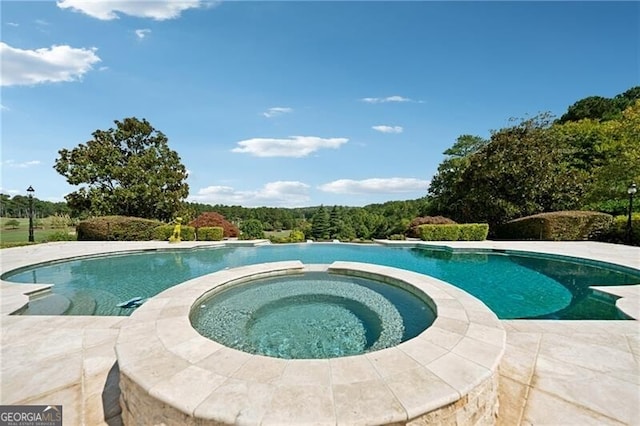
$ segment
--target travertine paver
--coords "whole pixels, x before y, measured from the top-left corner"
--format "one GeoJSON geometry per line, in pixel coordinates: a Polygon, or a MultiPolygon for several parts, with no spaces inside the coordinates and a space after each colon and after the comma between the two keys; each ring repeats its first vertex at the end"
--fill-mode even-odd
{"type": "MultiPolygon", "coordinates": [[[[217,288],[267,276],[301,273],[307,269],[298,260],[246,266],[218,272],[194,279],[159,294],[155,303],[141,306],[122,327],[116,346],[121,373],[124,421],[148,417],[155,422],[190,424],[217,424],[251,412],[246,422],[275,425],[308,423],[321,424],[381,424],[414,421],[420,422],[436,420],[442,424],[473,424],[495,420],[497,412],[497,369],[505,346],[505,333],[498,319],[475,298],[431,277],[390,267],[351,262],[336,262],[324,268],[331,272],[393,281],[422,298],[436,309],[437,315],[433,325],[411,341],[389,348],[339,360],[288,360],[245,354],[223,346],[195,333],[188,320],[191,307],[199,305],[204,296],[217,288]],[[218,388],[226,389],[228,383],[234,391],[228,405],[220,405],[219,397],[225,399],[218,388]],[[440,347],[438,330],[460,335],[453,345],[445,333],[440,347]],[[478,325],[469,319],[471,311],[486,313],[478,325]],[[412,357],[421,347],[427,349],[427,355],[412,357]],[[260,402],[260,410],[251,409],[255,396],[260,402]],[[146,344],[142,347],[136,346],[143,338],[146,344]],[[255,395],[259,388],[267,395],[255,395]],[[432,297],[428,290],[433,290],[438,297],[432,297]],[[256,383],[266,385],[256,389],[256,383]]],[[[320,270],[319,264],[308,269],[320,270]]]]}
{"type": "MultiPolygon", "coordinates": [[[[497,422],[502,425],[535,424],[594,424],[599,425],[640,424],[638,371],[618,371],[617,351],[611,357],[600,360],[606,372],[594,371],[593,379],[579,383],[559,383],[567,380],[550,370],[535,367],[543,334],[560,335],[570,347],[574,336],[579,339],[584,354],[594,353],[597,358],[601,348],[614,347],[634,357],[636,365],[640,365],[640,331],[637,321],[510,321],[501,321],[507,332],[507,343],[500,371],[500,415],[497,422]],[[635,408],[630,421],[599,412],[590,399],[601,392],[599,378],[607,375],[636,385],[625,392],[614,391],[618,405],[635,408]],[[540,390],[538,380],[557,384],[557,388],[540,390]],[[584,340],[595,342],[592,346],[584,346],[584,340]]],[[[110,425],[119,424],[119,374],[113,353],[115,334],[124,318],[110,317],[14,317],[6,315],[29,301],[24,290],[44,287],[0,282],[0,322],[2,342],[0,357],[0,404],[25,403],[18,398],[22,391],[22,383],[10,383],[8,375],[28,377],[36,370],[58,369],[60,365],[45,353],[31,350],[48,332],[65,330],[56,344],[65,347],[66,336],[83,335],[82,357],[72,357],[84,371],[78,382],[65,387],[54,380],[55,374],[50,375],[30,397],[30,403],[64,404],[65,424],[104,425],[107,418],[110,425]]],[[[640,248],[589,242],[486,242],[438,243],[434,245],[463,248],[508,249],[566,255],[609,262],[640,269],[640,248]]],[[[1,272],[34,263],[104,252],[116,252],[154,248],[167,248],[167,244],[160,242],[63,242],[1,250],[0,255],[1,272]]],[[[220,407],[238,406],[238,401],[249,398],[254,404],[227,421],[248,423],[264,416],[274,385],[254,382],[248,386],[246,381],[229,379],[208,397],[208,406],[214,413],[220,407]]],[[[374,366],[354,368],[345,358],[331,360],[333,381],[357,379],[364,382],[375,372],[374,366]]],[[[233,363],[238,369],[247,359],[240,357],[221,358],[215,354],[199,363],[208,367],[233,363]]],[[[626,296],[619,303],[640,295],[640,286],[603,287],[613,294],[626,296]]],[[[439,330],[433,334],[443,346],[451,349],[460,338],[457,334],[439,330]]],[[[63,352],[72,355],[81,349],[71,344],[63,352]]],[[[563,359],[564,367],[569,370],[573,369],[572,359],[563,359]]],[[[189,242],[170,247],[193,247],[189,242]]],[[[435,355],[430,353],[424,361],[429,362],[435,355]]],[[[640,304],[637,299],[630,304],[637,308],[640,304]]],[[[575,372],[586,367],[575,364],[575,372]]]]}

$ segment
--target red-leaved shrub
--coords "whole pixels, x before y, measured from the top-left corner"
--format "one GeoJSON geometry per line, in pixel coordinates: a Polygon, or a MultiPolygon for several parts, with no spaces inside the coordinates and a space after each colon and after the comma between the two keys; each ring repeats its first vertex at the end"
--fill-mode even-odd
{"type": "Polygon", "coordinates": [[[215,212],[205,212],[200,215],[195,219],[187,225],[197,228],[204,227],[223,227],[224,238],[237,237],[239,234],[239,229],[234,225],[228,221],[221,215],[215,212]]]}

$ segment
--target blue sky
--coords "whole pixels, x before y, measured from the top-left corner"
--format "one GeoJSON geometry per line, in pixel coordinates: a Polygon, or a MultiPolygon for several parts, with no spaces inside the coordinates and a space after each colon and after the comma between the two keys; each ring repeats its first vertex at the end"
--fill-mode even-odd
{"type": "Polygon", "coordinates": [[[488,137],[491,130],[509,125],[509,119],[549,111],[559,117],[573,102],[590,95],[613,96],[640,83],[640,2],[299,2],[112,1],[59,0],[55,1],[1,1],[2,80],[1,95],[2,172],[1,191],[10,195],[21,194],[32,184],[39,199],[58,201],[75,189],[52,169],[59,149],[74,147],[89,140],[93,131],[113,127],[113,120],[134,116],[145,119],[165,134],[189,171],[190,201],[214,204],[257,206],[361,205],[423,197],[445,151],[462,133],[488,137]]]}

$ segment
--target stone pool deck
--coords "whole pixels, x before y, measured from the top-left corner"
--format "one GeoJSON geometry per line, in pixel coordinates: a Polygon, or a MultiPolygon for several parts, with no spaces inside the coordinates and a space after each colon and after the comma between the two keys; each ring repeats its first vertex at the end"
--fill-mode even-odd
{"type": "MultiPolygon", "coordinates": [[[[507,333],[506,349],[500,368],[499,394],[500,404],[498,425],[628,424],[640,424],[640,328],[637,321],[557,321],[503,320],[502,324],[507,333]]],[[[9,316],[29,299],[24,291],[36,291],[43,286],[19,285],[3,282],[0,286],[0,328],[2,332],[0,359],[0,404],[62,404],[65,424],[121,424],[118,376],[114,346],[126,317],[9,316]]],[[[486,242],[438,244],[452,247],[497,249],[552,253],[603,261],[640,269],[640,248],[588,242],[486,242]]],[[[184,243],[170,246],[160,242],[138,243],[74,243],[49,243],[0,251],[2,273],[28,264],[96,253],[194,246],[199,243],[184,243]]],[[[630,316],[638,319],[640,311],[640,285],[602,288],[607,292],[625,297],[617,304],[630,316]]]]}

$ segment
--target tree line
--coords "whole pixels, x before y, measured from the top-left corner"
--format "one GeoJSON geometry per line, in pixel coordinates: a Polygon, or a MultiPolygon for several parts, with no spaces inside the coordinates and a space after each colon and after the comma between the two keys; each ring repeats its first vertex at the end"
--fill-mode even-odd
{"type": "MultiPolygon", "coordinates": [[[[640,87],[634,87],[612,98],[592,96],[577,101],[557,120],[549,112],[514,121],[507,127],[490,132],[490,138],[462,134],[447,151],[425,197],[414,200],[396,201],[359,207],[335,206],[319,206],[300,208],[282,208],[211,205],[186,201],[189,192],[186,169],[177,153],[169,148],[167,137],[144,119],[126,118],[107,130],[96,130],[89,141],[72,149],[61,149],[53,167],[78,189],[65,197],[67,203],[50,203],[34,199],[36,210],[42,217],[55,214],[68,214],[76,218],[110,215],[123,215],[157,219],[168,222],[178,216],[191,220],[204,212],[215,211],[239,226],[243,221],[256,220],[261,222],[264,230],[298,229],[315,238],[363,239],[382,238],[405,233],[412,219],[422,216],[445,216],[460,222],[484,222],[495,225],[515,218],[543,212],[573,209],[597,210],[613,214],[623,214],[627,205],[626,188],[633,181],[640,183],[640,87]]],[[[1,212],[2,216],[25,217],[28,213],[28,197],[2,195],[1,212]]]]}

